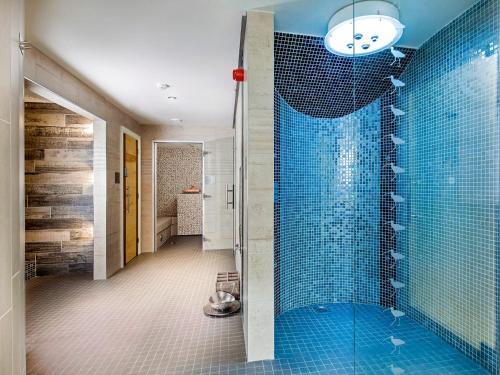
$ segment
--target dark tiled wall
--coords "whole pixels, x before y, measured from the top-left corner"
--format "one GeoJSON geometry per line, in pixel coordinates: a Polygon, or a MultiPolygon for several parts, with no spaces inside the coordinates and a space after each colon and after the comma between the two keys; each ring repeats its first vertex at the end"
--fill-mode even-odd
{"type": "Polygon", "coordinates": [[[304,114],[317,118],[338,118],[348,115],[381,97],[391,86],[390,80],[384,78],[390,75],[399,76],[411,60],[414,50],[406,48],[397,48],[407,54],[400,67],[397,63],[392,65],[393,57],[389,49],[373,55],[359,58],[351,58],[338,56],[331,53],[325,48],[323,38],[303,35],[280,33],[275,33],[275,89],[292,108],[304,114]]]}
{"type": "Polygon", "coordinates": [[[92,272],[93,268],[93,127],[91,121],[53,103],[25,103],[25,110],[25,211],[27,277],[48,275],[73,272],[92,272]]]}

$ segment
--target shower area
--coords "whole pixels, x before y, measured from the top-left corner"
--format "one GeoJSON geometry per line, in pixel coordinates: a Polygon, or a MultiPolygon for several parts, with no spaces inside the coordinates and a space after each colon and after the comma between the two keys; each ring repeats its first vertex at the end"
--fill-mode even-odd
{"type": "Polygon", "coordinates": [[[500,208],[499,42],[500,5],[498,0],[463,1],[465,7],[417,46],[403,42],[417,31],[409,29],[427,22],[416,13],[409,14],[407,5],[415,0],[389,1],[400,12],[402,38],[390,48],[371,51],[385,37],[355,24],[366,14],[361,2],[352,2],[344,12],[350,12],[350,42],[339,45],[338,35],[318,36],[280,30],[280,15],[277,7],[274,47],[275,99],[275,194],[274,224],[275,356],[282,365],[310,372],[344,374],[499,374],[498,356],[500,208]]]}

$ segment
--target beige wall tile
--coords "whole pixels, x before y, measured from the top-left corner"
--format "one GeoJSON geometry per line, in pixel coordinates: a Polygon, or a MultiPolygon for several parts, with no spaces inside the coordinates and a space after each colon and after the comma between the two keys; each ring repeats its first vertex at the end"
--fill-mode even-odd
{"type": "Polygon", "coordinates": [[[12,320],[13,346],[13,364],[12,362],[13,374],[18,375],[25,374],[26,370],[25,345],[25,339],[26,335],[25,328],[25,296],[24,273],[23,269],[22,272],[18,272],[13,278],[13,289],[19,291],[14,295],[13,302],[13,316],[12,320]]]}
{"type": "Polygon", "coordinates": [[[0,119],[10,123],[11,82],[11,42],[10,38],[11,32],[10,27],[11,20],[10,13],[10,0],[0,0],[0,119]]]}
{"type": "Polygon", "coordinates": [[[13,344],[12,315],[12,309],[0,318],[0,374],[5,375],[13,374],[12,370],[13,348],[13,344]]]}
{"type": "Polygon", "coordinates": [[[272,13],[260,12],[248,12],[245,45],[245,65],[247,72],[245,115],[247,147],[247,197],[248,237],[246,245],[245,262],[244,302],[246,307],[244,314],[248,361],[254,361],[274,358],[274,280],[273,223],[274,153],[273,135],[274,127],[274,96],[273,67],[274,17],[272,13]]]}
{"type": "MultiPolygon", "coordinates": [[[[11,278],[12,274],[11,270],[12,264],[11,240],[12,236],[12,221],[10,199],[0,199],[0,317],[7,312],[11,307],[11,297],[12,293],[11,284],[11,278]]],[[[11,192],[10,181],[11,166],[10,161],[10,125],[0,120],[0,190],[2,197],[10,197],[11,192]]]]}

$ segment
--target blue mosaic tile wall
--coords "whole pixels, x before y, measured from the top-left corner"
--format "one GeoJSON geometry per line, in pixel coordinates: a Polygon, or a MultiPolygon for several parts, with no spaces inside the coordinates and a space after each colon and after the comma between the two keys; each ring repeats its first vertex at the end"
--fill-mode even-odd
{"type": "Polygon", "coordinates": [[[319,303],[344,302],[379,303],[379,237],[380,111],[380,100],[375,102],[350,115],[336,119],[319,119],[297,112],[276,94],[280,122],[279,137],[279,151],[280,168],[277,200],[279,204],[279,268],[276,275],[279,287],[279,313],[298,307],[319,303]]]}
{"type": "Polygon", "coordinates": [[[391,292],[386,286],[378,282],[386,260],[380,247],[384,243],[378,234],[381,209],[385,201],[379,199],[380,181],[381,140],[380,130],[386,110],[380,108],[379,97],[391,87],[390,81],[384,78],[389,75],[400,76],[415,50],[401,47],[408,57],[400,64],[394,64],[390,50],[372,56],[354,59],[334,55],[327,51],[321,38],[296,34],[275,33],[275,268],[275,315],[292,308],[314,303],[341,301],[377,303],[391,292]],[[295,198],[307,200],[304,207],[291,205],[295,198]],[[349,150],[340,156],[340,148],[349,150]],[[300,267],[302,260],[308,267],[300,267]],[[343,145],[337,143],[342,136],[343,145]],[[364,124],[356,132],[359,123],[364,124]]]}
{"type": "Polygon", "coordinates": [[[390,81],[383,78],[389,75],[400,76],[415,50],[401,48],[408,56],[401,65],[391,64],[393,58],[389,50],[369,57],[354,59],[334,55],[327,51],[321,38],[296,34],[275,33],[275,267],[275,314],[312,303],[325,303],[339,301],[376,303],[391,291],[378,282],[385,260],[380,249],[379,222],[381,201],[378,192],[380,188],[380,122],[381,111],[379,97],[390,88],[390,81]],[[302,197],[307,194],[307,206],[294,207],[291,202],[302,197]],[[356,124],[369,122],[370,126],[364,125],[355,132],[356,124]],[[281,162],[290,164],[290,170],[282,169],[281,162]],[[334,143],[342,136],[344,145],[334,143]],[[339,157],[341,148],[350,150],[339,157]],[[283,106],[295,114],[279,109],[283,106]],[[302,261],[309,267],[300,267],[302,261]],[[290,182],[288,187],[282,177],[290,182]],[[318,149],[318,141],[324,143],[318,149]],[[294,171],[300,166],[301,173],[294,171]]]}
{"type": "MultiPolygon", "coordinates": [[[[497,351],[499,308],[500,181],[499,62],[500,6],[498,0],[482,0],[429,40],[416,52],[399,48],[408,54],[400,71],[386,73],[392,58],[384,51],[372,60],[353,59],[349,63],[323,54],[321,38],[277,33],[275,47],[275,172],[275,254],[276,316],[297,307],[334,302],[358,302],[394,306],[493,373],[498,372],[497,351]],[[383,77],[393,73],[407,84],[400,94],[389,94],[390,85],[383,77]],[[398,122],[392,122],[391,104],[407,112],[398,122]],[[390,134],[405,140],[405,145],[394,147],[390,134]],[[396,179],[389,163],[405,168],[396,179]],[[402,282],[404,286],[395,293],[389,278],[402,282]],[[405,198],[405,202],[394,204],[390,192],[405,198]],[[404,226],[404,230],[395,234],[390,221],[404,226]],[[404,255],[405,259],[395,262],[390,251],[404,255]],[[378,69],[384,76],[373,73],[378,69]]],[[[395,335],[405,333],[394,327],[395,335]]],[[[438,369],[440,359],[434,358],[438,369]]]]}
{"type": "Polygon", "coordinates": [[[398,148],[397,163],[407,170],[397,180],[397,192],[407,200],[397,207],[396,221],[407,228],[396,236],[398,251],[407,257],[397,264],[397,279],[407,284],[396,294],[399,308],[494,373],[497,369],[497,360],[498,278],[500,177],[499,72],[499,58],[500,6],[498,0],[483,0],[435,35],[418,50],[401,78],[407,85],[396,99],[396,106],[407,112],[398,125],[398,136],[407,142],[398,148]]]}

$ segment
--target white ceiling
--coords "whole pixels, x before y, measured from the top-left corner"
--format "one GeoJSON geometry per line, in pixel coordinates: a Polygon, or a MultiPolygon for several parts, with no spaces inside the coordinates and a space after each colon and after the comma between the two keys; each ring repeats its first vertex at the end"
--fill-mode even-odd
{"type": "MultiPolygon", "coordinates": [[[[143,124],[179,124],[169,119],[178,118],[183,119],[183,125],[232,127],[235,83],[231,79],[231,70],[237,66],[241,18],[245,10],[257,8],[274,11],[276,15],[276,30],[281,31],[323,36],[329,17],[350,0],[104,0],[27,0],[26,12],[27,38],[36,46],[143,124]],[[168,91],[160,91],[156,86],[156,82],[167,82],[173,86],[168,91]],[[177,101],[168,101],[166,96],[178,96],[177,101]]],[[[401,9],[402,21],[407,27],[401,44],[416,47],[475,2],[476,0],[396,0],[401,9]]]]}

